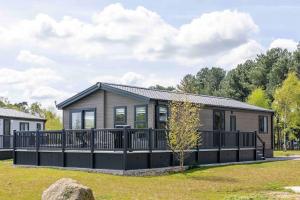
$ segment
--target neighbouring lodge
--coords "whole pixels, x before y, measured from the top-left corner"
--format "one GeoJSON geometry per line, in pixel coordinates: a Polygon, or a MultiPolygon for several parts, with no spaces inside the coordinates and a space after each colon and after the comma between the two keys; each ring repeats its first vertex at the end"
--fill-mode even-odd
{"type": "Polygon", "coordinates": [[[13,138],[13,132],[14,130],[19,131],[29,131],[44,130],[45,119],[31,114],[15,110],[14,109],[0,108],[0,159],[8,158],[12,158],[13,138]]]}
{"type": "Polygon", "coordinates": [[[169,113],[168,105],[170,101],[182,101],[187,100],[201,105],[200,118],[201,122],[200,127],[201,141],[195,149],[191,150],[186,161],[187,165],[207,163],[226,162],[262,159],[273,156],[273,111],[228,98],[172,92],[131,86],[107,83],[98,83],[57,105],[59,109],[63,110],[63,122],[64,130],[48,132],[44,131],[29,134],[23,131],[16,132],[15,155],[15,164],[23,164],[53,166],[74,167],[106,169],[119,169],[124,170],[173,166],[178,164],[177,160],[168,148],[166,124],[169,113]]]}

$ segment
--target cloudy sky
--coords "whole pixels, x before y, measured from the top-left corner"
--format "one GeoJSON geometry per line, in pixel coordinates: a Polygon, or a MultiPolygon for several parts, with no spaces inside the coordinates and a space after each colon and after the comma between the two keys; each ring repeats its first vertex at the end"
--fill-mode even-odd
{"type": "Polygon", "coordinates": [[[167,85],[176,85],[185,74],[197,72],[202,67],[218,66],[228,70],[233,68],[239,63],[273,47],[283,47],[291,50],[295,49],[300,38],[299,20],[300,16],[300,1],[288,0],[275,1],[249,0],[200,0],[140,1],[134,0],[117,2],[104,0],[100,1],[92,0],[57,0],[41,1],[35,0],[18,1],[12,0],[8,1],[0,0],[0,96],[8,98],[12,102],[24,101],[33,102],[38,101],[47,106],[53,106],[55,100],[60,101],[98,81],[111,82],[142,86],[148,86],[156,84],[167,85]]]}

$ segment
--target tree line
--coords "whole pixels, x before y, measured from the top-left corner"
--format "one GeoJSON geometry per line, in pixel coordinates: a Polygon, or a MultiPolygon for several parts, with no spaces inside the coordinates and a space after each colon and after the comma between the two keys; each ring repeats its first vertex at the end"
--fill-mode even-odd
{"type": "Polygon", "coordinates": [[[300,135],[300,49],[300,43],[297,49],[291,53],[285,49],[278,48],[270,49],[266,53],[258,55],[255,59],[246,61],[238,65],[233,69],[227,72],[223,69],[218,67],[206,67],[202,68],[195,74],[188,74],[184,76],[179,84],[175,87],[152,86],[151,88],[170,90],[174,90],[189,93],[226,97],[238,100],[269,109],[273,109],[275,112],[274,124],[275,128],[275,143],[281,147],[285,144],[291,144],[291,141],[299,141],[300,135]]]}

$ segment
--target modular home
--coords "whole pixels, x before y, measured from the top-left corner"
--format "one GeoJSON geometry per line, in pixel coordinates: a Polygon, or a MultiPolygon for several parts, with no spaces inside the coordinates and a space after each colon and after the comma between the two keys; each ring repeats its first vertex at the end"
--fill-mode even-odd
{"type": "Polygon", "coordinates": [[[114,128],[124,126],[131,128],[145,129],[146,128],[161,129],[166,127],[167,119],[169,113],[168,105],[170,101],[182,101],[187,100],[197,104],[201,105],[200,116],[201,125],[200,129],[204,131],[224,131],[233,132],[237,131],[246,132],[256,132],[258,137],[262,139],[265,144],[265,157],[273,157],[273,111],[228,98],[203,95],[190,94],[178,92],[158,90],[132,86],[100,82],[68,99],[57,105],[59,109],[63,110],[63,123],[64,129],[72,129],[72,130],[97,128],[95,129],[114,128]]]}
{"type": "Polygon", "coordinates": [[[45,118],[44,118],[27,113],[15,110],[14,109],[0,108],[0,135],[12,135],[14,130],[19,131],[29,131],[44,130],[45,122],[45,118]]]}
{"type": "Polygon", "coordinates": [[[28,113],[17,111],[18,110],[4,108],[0,108],[0,147],[1,151],[0,154],[0,158],[4,158],[11,157],[11,151],[13,142],[12,143],[13,135],[13,131],[29,131],[44,130],[45,124],[45,119],[28,113]]]}

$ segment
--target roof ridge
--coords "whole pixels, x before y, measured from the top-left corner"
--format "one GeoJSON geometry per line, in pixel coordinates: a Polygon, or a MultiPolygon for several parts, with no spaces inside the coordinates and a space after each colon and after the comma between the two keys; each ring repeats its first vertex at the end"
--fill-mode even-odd
{"type": "MultiPolygon", "coordinates": [[[[153,91],[157,91],[170,93],[181,94],[197,96],[205,97],[209,97],[223,99],[231,100],[238,101],[236,100],[231,98],[218,96],[207,95],[199,94],[190,93],[177,91],[162,90],[158,89],[144,88],[146,87],[135,86],[123,84],[110,83],[104,82],[100,82],[98,83],[105,84],[119,86],[134,88],[141,89],[149,90],[153,91]]],[[[244,103],[246,102],[241,102],[244,103]]]]}

